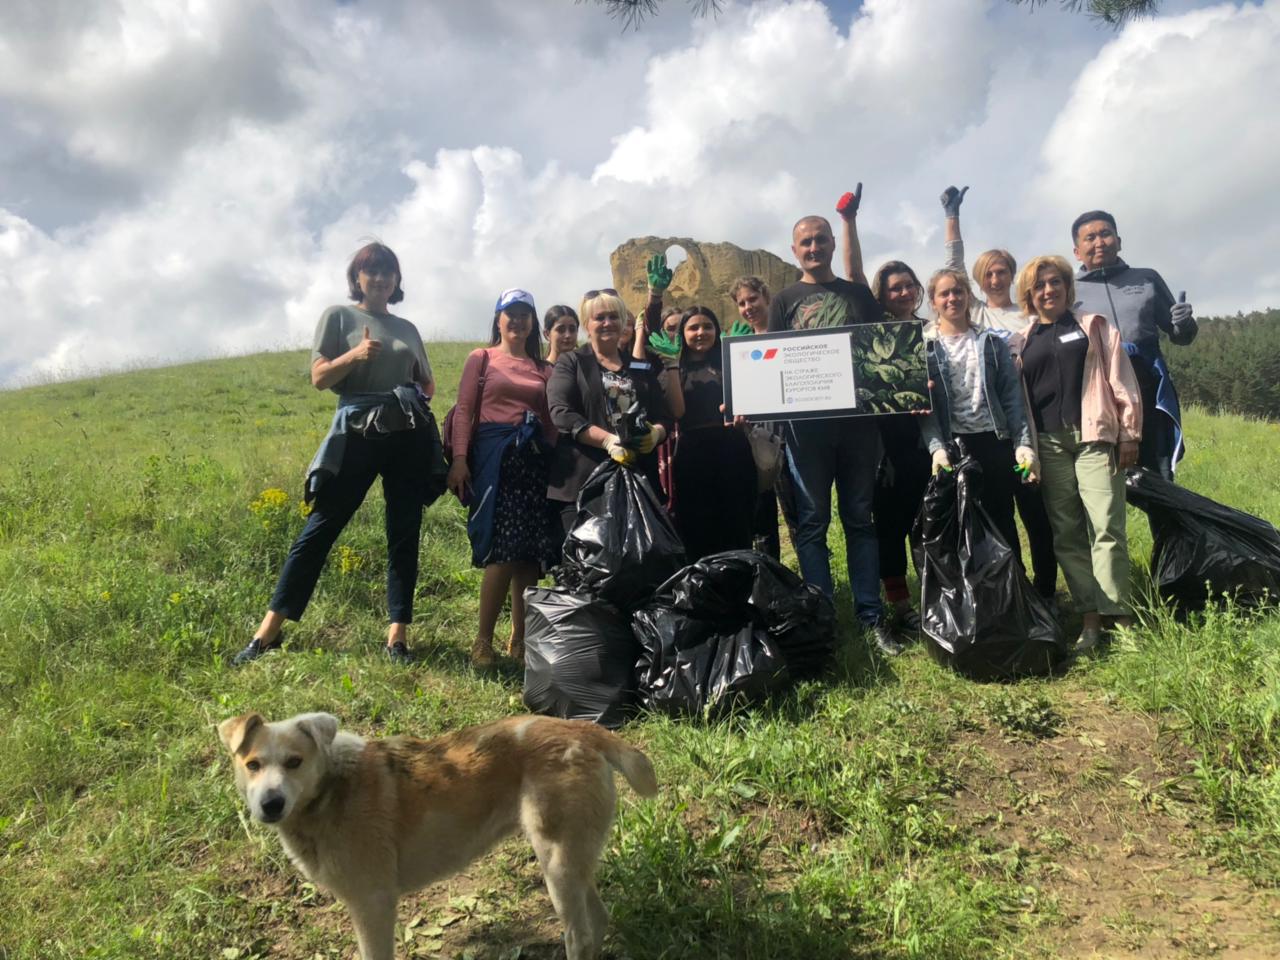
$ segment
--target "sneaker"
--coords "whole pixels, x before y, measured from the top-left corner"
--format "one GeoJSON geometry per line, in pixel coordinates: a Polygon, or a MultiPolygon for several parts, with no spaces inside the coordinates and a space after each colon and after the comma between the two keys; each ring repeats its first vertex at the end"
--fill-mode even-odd
{"type": "Polygon", "coordinates": [[[1097,627],[1083,629],[1073,649],[1074,656],[1082,656],[1091,653],[1099,646],[1103,638],[1102,629],[1097,627]]]}
{"type": "Polygon", "coordinates": [[[407,647],[404,641],[398,641],[384,647],[385,655],[394,663],[404,666],[411,665],[414,661],[414,657],[411,651],[407,647]]]}
{"type": "Polygon", "coordinates": [[[895,615],[896,625],[899,629],[907,633],[918,634],[923,627],[919,613],[915,608],[908,606],[898,610],[895,615]]]}
{"type": "Polygon", "coordinates": [[[886,656],[895,657],[901,654],[905,648],[903,643],[896,637],[889,625],[882,620],[871,627],[875,647],[886,656]]]}
{"type": "Polygon", "coordinates": [[[259,658],[266,653],[282,646],[282,634],[278,634],[274,642],[266,643],[257,637],[253,638],[248,645],[236,654],[231,661],[232,666],[243,665],[259,658]]]}

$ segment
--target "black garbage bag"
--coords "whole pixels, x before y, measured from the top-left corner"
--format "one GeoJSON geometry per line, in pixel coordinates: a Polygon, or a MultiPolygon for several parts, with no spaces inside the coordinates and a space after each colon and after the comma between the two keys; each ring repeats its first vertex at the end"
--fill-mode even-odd
{"type": "Polygon", "coordinates": [[[634,666],[639,652],[627,618],[619,609],[591,595],[575,595],[563,590],[532,587],[525,591],[526,614],[524,702],[530,710],[563,718],[589,720],[611,728],[619,726],[636,700],[634,666]]]}
{"type": "Polygon", "coordinates": [[[579,493],[577,518],[563,546],[564,562],[554,571],[558,584],[574,591],[591,593],[629,612],[648,600],[655,588],[686,564],[685,549],[669,518],[644,476],[609,459],[594,470],[579,493]]]}
{"type": "Polygon", "coordinates": [[[913,532],[919,539],[921,555],[921,615],[927,647],[934,658],[964,675],[980,680],[1008,679],[1049,673],[1069,653],[1060,628],[1046,602],[1035,593],[1014,553],[980,505],[981,466],[958,450],[950,451],[955,470],[938,472],[930,482],[913,532]]]}
{"type": "Polygon", "coordinates": [[[755,703],[798,678],[817,675],[829,661],[835,644],[835,612],[829,600],[775,560],[756,551],[742,550],[714,554],[681,570],[657,589],[651,603],[636,612],[631,623],[641,650],[635,669],[641,700],[649,709],[674,715],[712,714],[732,703],[755,703]]]}
{"type": "Polygon", "coordinates": [[[1280,601],[1280,531],[1267,521],[1229,507],[1173,484],[1148,469],[1130,470],[1126,480],[1126,501],[1149,514],[1154,538],[1151,566],[1160,596],[1172,601],[1185,613],[1204,609],[1211,597],[1232,596],[1239,605],[1254,606],[1280,601]]]}

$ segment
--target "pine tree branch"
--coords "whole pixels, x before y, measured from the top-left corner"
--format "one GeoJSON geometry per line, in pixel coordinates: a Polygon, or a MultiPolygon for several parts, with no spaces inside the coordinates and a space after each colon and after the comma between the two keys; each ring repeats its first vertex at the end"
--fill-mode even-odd
{"type": "MultiPolygon", "coordinates": [[[[576,3],[593,2],[604,7],[610,17],[621,22],[624,30],[635,28],[639,28],[645,18],[658,14],[662,0],[575,0],[576,3]]],[[[721,0],[686,0],[695,16],[718,15],[721,9],[721,0]]]]}

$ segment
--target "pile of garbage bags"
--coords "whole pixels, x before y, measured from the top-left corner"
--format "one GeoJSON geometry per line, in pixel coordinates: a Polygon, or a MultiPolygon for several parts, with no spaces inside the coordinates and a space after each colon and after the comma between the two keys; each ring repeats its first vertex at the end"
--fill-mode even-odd
{"type": "Polygon", "coordinates": [[[735,551],[714,555],[687,566],[683,544],[644,476],[608,461],[595,470],[580,493],[577,520],[565,544],[563,564],[554,571],[557,587],[526,590],[525,704],[534,711],[617,726],[638,705],[673,715],[711,716],[733,704],[757,702],[796,679],[817,675],[825,667],[835,647],[835,615],[830,600],[775,560],[753,551],[735,551]]]}
{"type": "Polygon", "coordinates": [[[957,447],[949,453],[955,469],[938,472],[930,482],[913,532],[920,554],[922,628],[929,653],[941,663],[972,679],[995,680],[1049,674],[1070,652],[1051,608],[1034,590],[1012,550],[979,503],[983,471],[977,462],[957,447]]]}
{"type": "Polygon", "coordinates": [[[1126,501],[1149,514],[1154,540],[1150,567],[1160,595],[1185,613],[1203,610],[1212,598],[1229,596],[1242,606],[1274,605],[1280,598],[1280,531],[1265,520],[1231,508],[1176,485],[1147,469],[1129,471],[1126,478],[1126,501]]]}

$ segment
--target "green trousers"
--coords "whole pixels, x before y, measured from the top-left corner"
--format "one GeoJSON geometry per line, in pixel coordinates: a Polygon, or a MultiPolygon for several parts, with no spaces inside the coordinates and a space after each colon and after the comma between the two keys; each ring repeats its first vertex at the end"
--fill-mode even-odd
{"type": "Polygon", "coordinates": [[[1124,472],[1114,467],[1115,445],[1102,442],[1082,443],[1077,428],[1040,434],[1038,446],[1044,502],[1053,532],[1055,552],[1077,611],[1116,615],[1129,615],[1128,597],[1130,564],[1127,545],[1124,472]]]}

